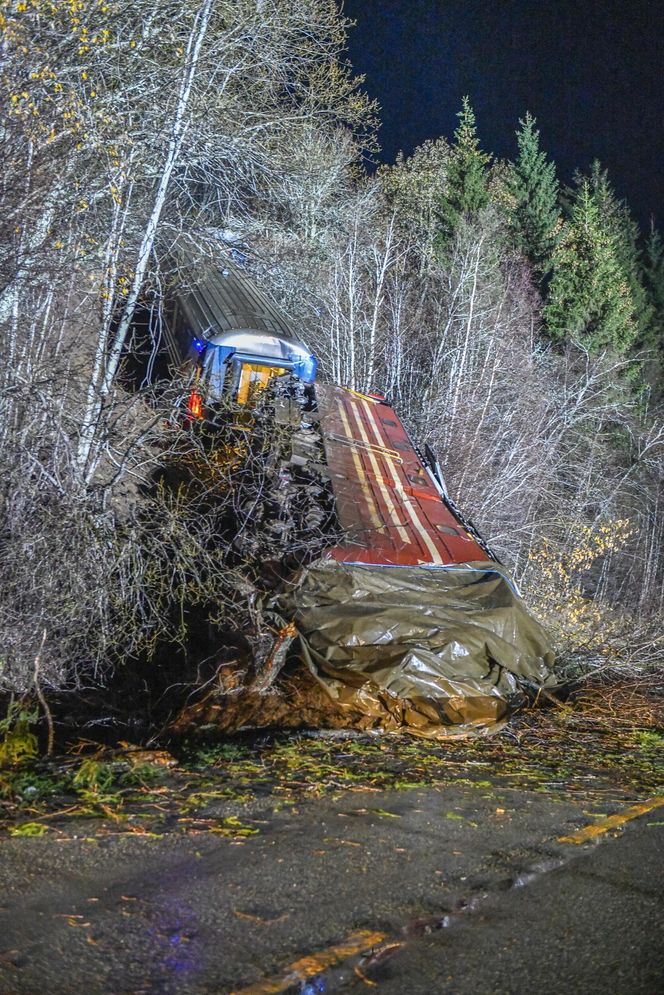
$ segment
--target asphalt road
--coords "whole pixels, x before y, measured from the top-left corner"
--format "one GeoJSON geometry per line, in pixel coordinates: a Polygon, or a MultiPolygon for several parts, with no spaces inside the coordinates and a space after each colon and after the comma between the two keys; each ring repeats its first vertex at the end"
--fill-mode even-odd
{"type": "Polygon", "coordinates": [[[601,813],[585,809],[583,801],[508,789],[456,786],[391,792],[351,792],[278,811],[269,799],[251,809],[243,820],[259,833],[239,841],[204,832],[154,838],[126,835],[93,837],[90,823],[80,823],[69,838],[10,839],[0,844],[0,991],[4,995],[140,995],[210,995],[325,992],[446,993],[657,993],[664,990],[663,807],[579,845],[558,840],[622,805],[616,800],[601,813]]]}

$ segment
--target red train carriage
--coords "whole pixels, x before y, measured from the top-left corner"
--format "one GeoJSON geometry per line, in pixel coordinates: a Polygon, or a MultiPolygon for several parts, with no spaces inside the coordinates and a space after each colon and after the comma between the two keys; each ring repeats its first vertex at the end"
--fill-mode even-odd
{"type": "Polygon", "coordinates": [[[433,472],[424,466],[411,440],[393,408],[385,401],[336,386],[318,384],[316,390],[321,430],[339,521],[349,539],[329,552],[329,556],[340,562],[389,566],[429,565],[439,567],[487,560],[487,553],[453,513],[444,500],[433,472]]]}

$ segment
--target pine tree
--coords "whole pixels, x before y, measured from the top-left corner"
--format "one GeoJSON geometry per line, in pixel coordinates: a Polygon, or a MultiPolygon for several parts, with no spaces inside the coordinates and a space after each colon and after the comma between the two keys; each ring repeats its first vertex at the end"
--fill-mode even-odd
{"type": "Polygon", "coordinates": [[[556,340],[573,339],[593,351],[609,348],[620,354],[627,354],[634,342],[637,330],[631,293],[618,259],[615,243],[603,224],[588,181],[582,181],[568,222],[553,255],[553,269],[548,302],[542,312],[549,335],[556,340]]]}
{"type": "Polygon", "coordinates": [[[507,197],[507,214],[513,242],[528,258],[541,282],[551,270],[553,253],[557,241],[560,224],[560,214],[558,206],[558,186],[555,164],[547,160],[546,153],[540,149],[539,131],[535,129],[536,120],[527,112],[525,119],[520,121],[520,129],[517,133],[518,157],[514,163],[510,163],[506,179],[507,197]]]}
{"type": "Polygon", "coordinates": [[[489,200],[488,179],[488,168],[491,157],[481,150],[477,135],[475,115],[470,104],[469,97],[465,96],[462,103],[462,110],[458,113],[459,125],[455,133],[455,140],[447,170],[445,194],[441,197],[440,210],[440,231],[442,243],[447,242],[458,226],[462,219],[470,219],[486,206],[489,200]]]}

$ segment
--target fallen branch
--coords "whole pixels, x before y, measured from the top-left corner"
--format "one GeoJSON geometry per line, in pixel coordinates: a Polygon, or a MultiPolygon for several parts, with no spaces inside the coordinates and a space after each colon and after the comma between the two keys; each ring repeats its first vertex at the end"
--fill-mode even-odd
{"type": "Polygon", "coordinates": [[[294,623],[286,623],[279,631],[274,641],[270,652],[265,663],[261,668],[255,680],[248,689],[253,692],[264,693],[270,689],[284,665],[288,649],[297,635],[297,630],[294,623]]]}

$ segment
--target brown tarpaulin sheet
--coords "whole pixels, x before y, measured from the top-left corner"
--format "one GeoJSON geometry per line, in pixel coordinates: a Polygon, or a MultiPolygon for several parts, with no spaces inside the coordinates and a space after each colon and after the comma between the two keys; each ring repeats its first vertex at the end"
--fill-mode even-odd
{"type": "Polygon", "coordinates": [[[365,727],[397,729],[432,737],[495,727],[525,691],[554,685],[553,654],[543,629],[529,614],[508,577],[494,562],[476,563],[450,568],[392,568],[346,564],[320,559],[302,570],[287,590],[276,599],[275,607],[284,618],[294,621],[299,634],[303,656],[313,676],[357,728],[357,713],[366,717],[365,727]]]}

